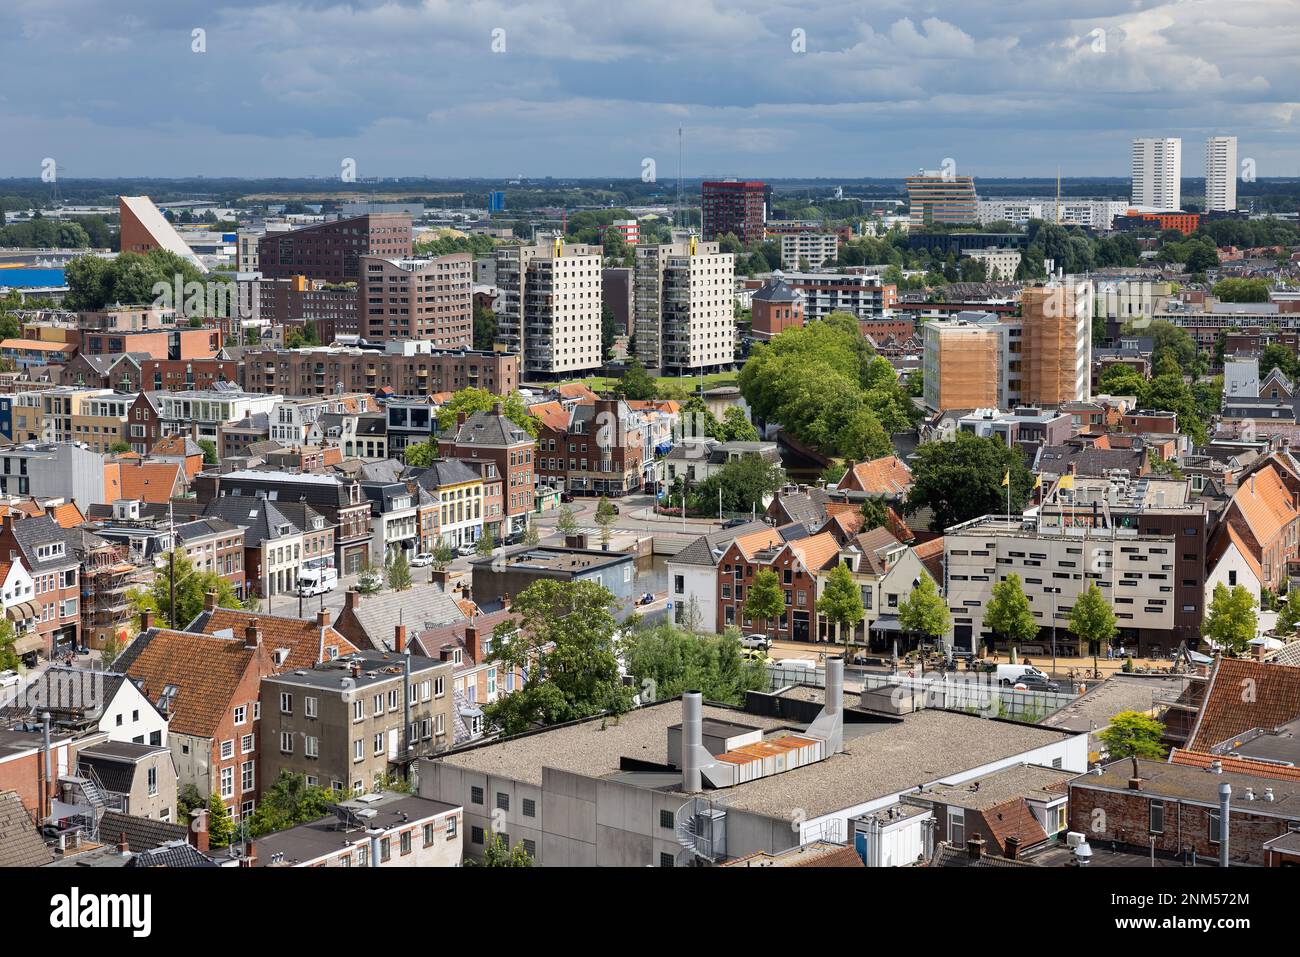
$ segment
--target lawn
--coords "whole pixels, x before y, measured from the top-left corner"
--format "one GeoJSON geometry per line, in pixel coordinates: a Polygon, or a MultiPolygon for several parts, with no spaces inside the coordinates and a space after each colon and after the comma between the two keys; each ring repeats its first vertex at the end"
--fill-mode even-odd
{"type": "MultiPolygon", "coordinates": [[[[736,386],[739,373],[733,372],[721,372],[700,377],[696,376],[678,377],[674,376],[658,377],[655,384],[660,388],[684,389],[694,393],[701,385],[705,391],[722,386],[736,386]]],[[[596,376],[571,381],[583,382],[594,391],[600,392],[614,388],[619,380],[615,377],[596,376]]]]}

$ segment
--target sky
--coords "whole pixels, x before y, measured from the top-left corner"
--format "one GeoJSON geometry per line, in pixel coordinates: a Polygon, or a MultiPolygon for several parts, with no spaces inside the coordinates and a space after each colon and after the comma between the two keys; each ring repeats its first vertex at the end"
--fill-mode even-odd
{"type": "Polygon", "coordinates": [[[1296,0],[1031,0],[919,2],[908,0],[318,0],[1,0],[0,5],[0,176],[38,176],[47,157],[62,177],[171,176],[338,176],[351,159],[359,176],[675,177],[681,127],[685,176],[790,177],[897,177],[950,160],[960,176],[1126,176],[1133,135],[1181,136],[1185,177],[1203,174],[1206,136],[1233,134],[1261,177],[1300,175],[1300,3],[1296,0]]]}

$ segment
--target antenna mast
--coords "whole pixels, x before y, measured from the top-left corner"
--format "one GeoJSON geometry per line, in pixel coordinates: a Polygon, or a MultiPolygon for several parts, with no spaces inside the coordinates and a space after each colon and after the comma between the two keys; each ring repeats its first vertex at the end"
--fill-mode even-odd
{"type": "Polygon", "coordinates": [[[682,127],[679,126],[678,132],[679,138],[679,148],[676,205],[674,212],[674,226],[686,227],[683,205],[683,146],[682,127]],[[679,222],[679,215],[682,220],[679,222]]]}

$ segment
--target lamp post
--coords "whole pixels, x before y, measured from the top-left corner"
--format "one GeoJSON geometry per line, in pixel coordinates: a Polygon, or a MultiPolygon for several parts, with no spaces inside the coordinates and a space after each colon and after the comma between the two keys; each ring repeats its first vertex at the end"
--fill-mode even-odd
{"type": "Polygon", "coordinates": [[[1060,586],[1051,586],[1046,589],[1052,596],[1052,635],[1051,639],[1052,655],[1052,676],[1055,680],[1057,669],[1056,644],[1056,627],[1057,597],[1061,592],[1060,586]]]}

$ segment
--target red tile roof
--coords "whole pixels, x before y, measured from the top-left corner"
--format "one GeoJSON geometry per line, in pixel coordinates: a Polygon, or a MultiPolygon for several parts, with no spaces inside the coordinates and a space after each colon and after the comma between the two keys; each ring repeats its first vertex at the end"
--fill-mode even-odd
{"type": "Polygon", "coordinates": [[[1001,853],[1006,856],[1008,849],[1008,839],[1014,837],[1018,839],[1020,850],[1047,840],[1047,835],[1023,797],[1018,797],[980,812],[1001,853]]]}
{"type": "Polygon", "coordinates": [[[1209,768],[1213,762],[1219,761],[1224,771],[1240,773],[1261,777],[1267,777],[1300,782],[1300,768],[1270,762],[1216,755],[1200,752],[1174,749],[1170,755],[1169,763],[1204,768],[1209,768]]]}
{"type": "Polygon", "coordinates": [[[912,474],[906,464],[896,456],[891,455],[860,463],[852,467],[839,483],[837,488],[890,496],[904,495],[912,486],[912,474]]]}
{"type": "Polygon", "coordinates": [[[328,648],[337,648],[335,658],[360,651],[355,645],[329,625],[322,630],[315,619],[302,619],[281,617],[237,609],[219,608],[200,614],[190,626],[194,631],[211,635],[228,629],[242,641],[249,623],[255,623],[262,634],[264,644],[272,654],[278,649],[285,648],[290,652],[277,670],[286,671],[309,668],[330,659],[328,648]]]}
{"type": "Polygon", "coordinates": [[[1207,752],[1239,735],[1256,728],[1271,729],[1300,717],[1300,667],[1262,663],[1252,659],[1219,658],[1213,667],[1206,692],[1188,746],[1193,751],[1207,752]]]}

